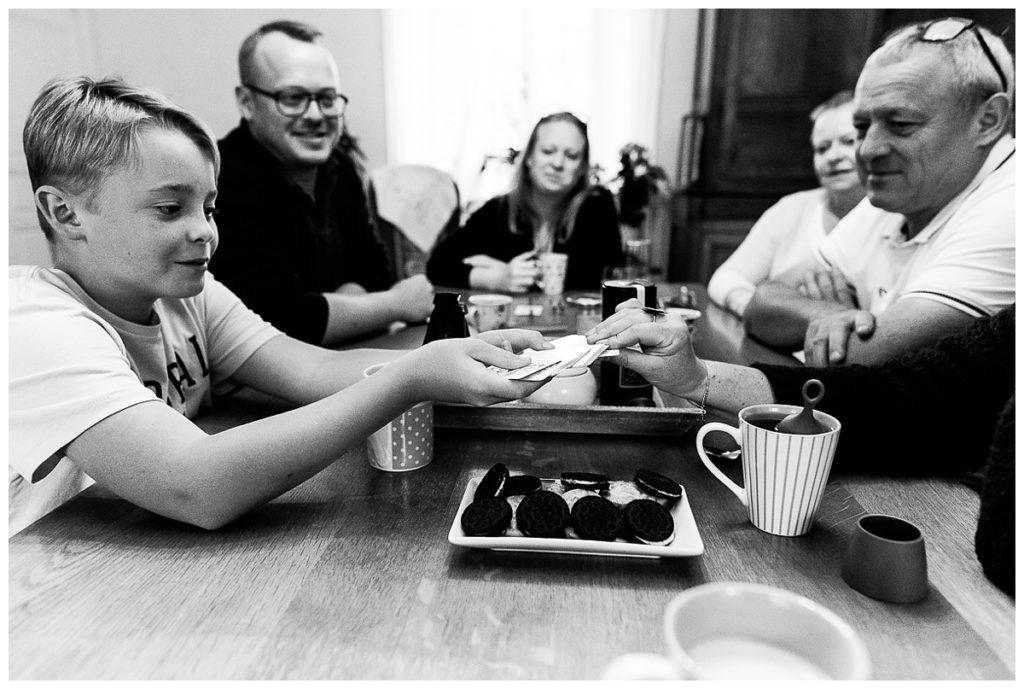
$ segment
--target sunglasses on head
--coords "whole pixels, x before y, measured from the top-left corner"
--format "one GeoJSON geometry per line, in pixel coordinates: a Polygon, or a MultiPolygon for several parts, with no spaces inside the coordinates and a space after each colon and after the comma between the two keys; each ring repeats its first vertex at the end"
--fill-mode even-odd
{"type": "Polygon", "coordinates": [[[959,17],[948,17],[931,21],[920,26],[920,35],[916,38],[923,42],[940,43],[954,40],[967,31],[971,31],[975,36],[981,48],[999,77],[1003,92],[1008,90],[1008,80],[984,38],[975,21],[959,17]]]}

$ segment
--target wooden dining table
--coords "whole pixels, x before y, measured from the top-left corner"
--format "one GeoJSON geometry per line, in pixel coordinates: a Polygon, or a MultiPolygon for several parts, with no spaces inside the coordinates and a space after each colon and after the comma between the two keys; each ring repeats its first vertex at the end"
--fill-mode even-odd
{"type": "MultiPolygon", "coordinates": [[[[94,485],[9,540],[9,679],[221,679],[596,680],[614,657],[631,652],[663,652],[662,615],[671,598],[688,588],[715,581],[756,582],[786,589],[826,606],[850,624],[867,645],[876,679],[1009,679],[1014,677],[1015,602],[987,581],[972,550],[979,497],[955,478],[893,478],[833,474],[811,532],[801,537],[772,536],[752,526],[742,505],[703,467],[694,450],[694,431],[675,436],[437,427],[433,462],[411,473],[387,473],[369,467],[364,446],[354,448],[312,479],[213,533],[159,517],[94,485]],[[646,558],[499,551],[455,546],[447,538],[467,484],[498,461],[514,472],[554,478],[564,471],[598,471],[626,481],[642,466],[670,476],[682,483],[705,549],[698,557],[646,558]],[[925,600],[910,604],[889,604],[864,596],[843,583],[838,566],[857,518],[869,512],[896,515],[920,526],[927,544],[929,589],[925,600]]],[[[737,363],[794,361],[745,338],[740,321],[711,304],[700,287],[694,341],[698,354],[737,363]]],[[[281,410],[284,404],[241,393],[199,421],[214,432],[281,410]]],[[[401,349],[420,344],[422,325],[371,338],[363,344],[401,349]]],[[[737,460],[718,461],[733,480],[742,480],[737,460]]]]}

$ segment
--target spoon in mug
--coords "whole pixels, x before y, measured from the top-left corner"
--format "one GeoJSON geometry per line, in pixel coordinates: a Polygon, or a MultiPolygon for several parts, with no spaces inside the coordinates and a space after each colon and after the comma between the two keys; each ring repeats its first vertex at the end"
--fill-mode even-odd
{"type": "Polygon", "coordinates": [[[810,379],[802,386],[802,395],[804,402],[804,408],[799,412],[788,416],[780,421],[776,427],[776,431],[782,433],[811,435],[828,432],[828,428],[814,417],[813,410],[816,404],[823,398],[825,391],[823,383],[816,379],[810,379]],[[812,385],[817,385],[819,390],[816,396],[810,398],[809,390],[812,385]]]}

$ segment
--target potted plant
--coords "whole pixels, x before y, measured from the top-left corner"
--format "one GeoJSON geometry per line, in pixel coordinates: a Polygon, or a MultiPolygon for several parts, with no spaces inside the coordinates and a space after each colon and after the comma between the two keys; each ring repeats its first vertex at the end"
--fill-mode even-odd
{"type": "Polygon", "coordinates": [[[652,197],[662,192],[663,187],[667,182],[667,175],[662,167],[650,163],[646,147],[637,143],[628,143],[620,151],[620,172],[614,181],[618,187],[617,193],[620,224],[632,229],[637,235],[644,224],[652,197]]]}

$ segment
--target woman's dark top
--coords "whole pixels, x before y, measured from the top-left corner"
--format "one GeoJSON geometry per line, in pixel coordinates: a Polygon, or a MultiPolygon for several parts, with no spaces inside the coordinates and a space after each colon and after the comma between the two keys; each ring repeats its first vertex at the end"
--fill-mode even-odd
{"type": "MultiPolygon", "coordinates": [[[[465,288],[469,286],[470,266],[463,264],[463,258],[481,254],[506,262],[518,255],[533,249],[533,229],[522,222],[516,223],[520,233],[511,233],[508,222],[510,210],[508,196],[504,195],[490,199],[473,214],[462,227],[439,238],[427,264],[427,277],[436,285],[465,288]]],[[[591,187],[579,210],[573,230],[567,242],[555,244],[553,251],[569,254],[565,288],[571,290],[600,289],[603,267],[621,265],[623,257],[617,212],[611,193],[602,186],[591,187]]]]}
{"type": "Polygon", "coordinates": [[[817,378],[823,382],[827,393],[817,408],[836,417],[843,424],[834,467],[838,469],[902,475],[929,475],[981,470],[981,507],[975,541],[976,552],[986,574],[1000,588],[1014,596],[1015,476],[1014,416],[1015,398],[1014,367],[1015,304],[995,315],[980,319],[967,328],[945,338],[932,347],[917,351],[877,366],[850,365],[825,369],[754,364],[766,375],[779,401],[801,405],[801,388],[806,379],[817,378]]]}

